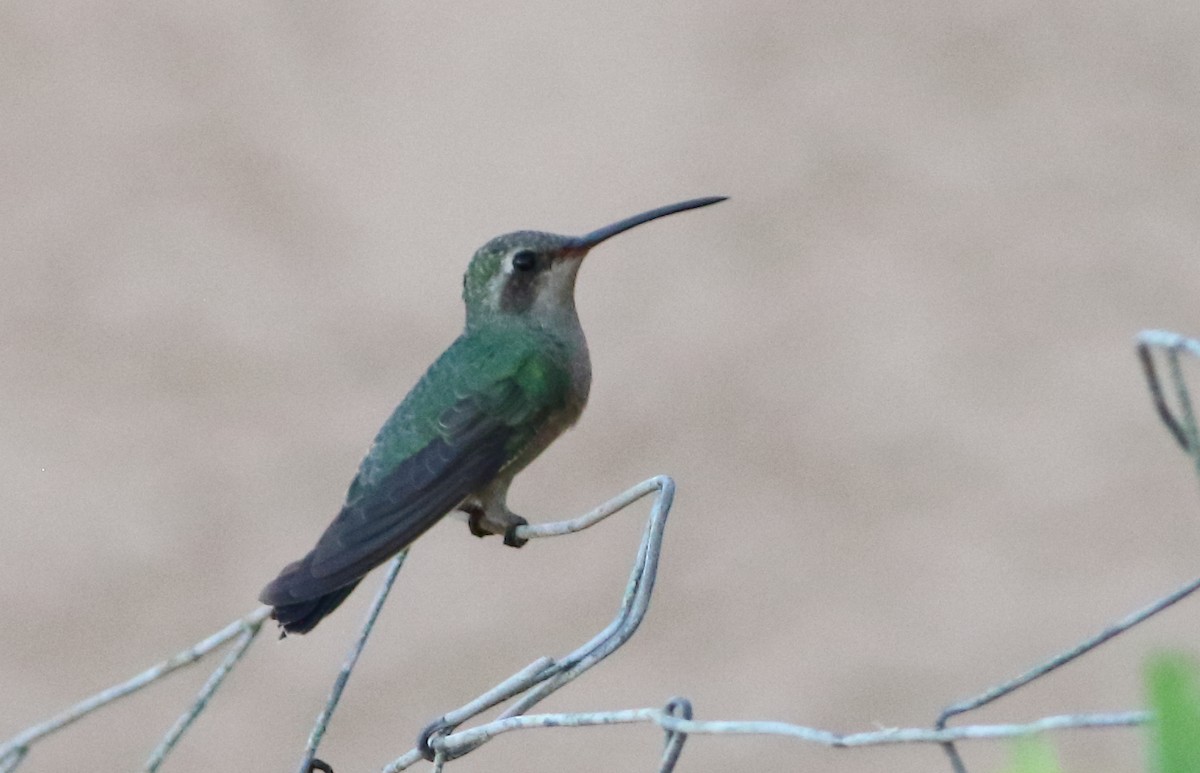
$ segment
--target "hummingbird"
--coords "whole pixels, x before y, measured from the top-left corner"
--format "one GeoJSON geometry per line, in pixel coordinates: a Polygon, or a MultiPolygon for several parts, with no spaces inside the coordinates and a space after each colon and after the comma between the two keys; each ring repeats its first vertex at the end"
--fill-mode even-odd
{"type": "Polygon", "coordinates": [[[382,426],[349,487],[343,507],[307,555],[285,567],[260,595],[285,634],[308,632],[344,601],[367,573],[407,547],[444,516],[456,510],[464,512],[474,536],[503,535],[504,544],[520,548],[524,543],[515,530],[528,522],[508,509],[506,498],[512,479],[582,415],[592,379],[588,349],[573,300],[576,278],[584,257],[599,243],[650,220],[724,201],[718,196],[690,200],[650,210],[577,237],[522,230],[491,239],[474,254],[464,275],[462,296],[466,309],[465,329],[425,373],[382,426]]]}

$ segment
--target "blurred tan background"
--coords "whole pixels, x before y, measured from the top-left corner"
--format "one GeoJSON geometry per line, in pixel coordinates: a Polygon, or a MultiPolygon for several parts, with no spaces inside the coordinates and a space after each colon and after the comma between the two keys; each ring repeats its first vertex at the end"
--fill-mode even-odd
{"type": "MultiPolygon", "coordinates": [[[[1017,673],[1183,582],[1200,569],[1200,503],[1189,466],[1152,415],[1131,344],[1146,326],[1200,333],[1200,7],[1194,3],[751,3],[661,3],[23,3],[0,8],[0,611],[0,735],[5,736],[203,637],[254,607],[260,586],[309,547],[332,516],[376,427],[461,326],[460,276],[473,250],[491,236],[522,227],[576,233],[679,198],[727,193],[730,202],[642,227],[595,251],[577,290],[596,370],[589,411],[513,488],[513,508],[539,521],[575,515],[657,472],[680,483],[653,606],[640,634],[613,659],[544,705],[549,711],[657,706],[676,693],[692,697],[700,718],[772,718],[843,730],[930,723],[942,706],[1017,673]]],[[[614,614],[643,522],[644,507],[581,536],[510,550],[447,521],[415,549],[321,751],[340,773],[375,770],[409,747],[421,725],[541,655],[562,655],[590,637],[614,614]]],[[[362,590],[309,637],[260,641],[176,753],[167,770],[290,771],[373,591],[362,590]]],[[[1195,600],[974,719],[996,721],[1139,707],[1142,659],[1161,646],[1200,650],[1200,605],[1195,600]]],[[[22,771],[133,770],[204,679],[208,667],[187,672],[35,748],[22,771]]],[[[662,742],[659,731],[636,727],[510,734],[453,766],[456,771],[652,770],[662,742]]],[[[831,751],[781,739],[693,738],[679,770],[924,771],[949,769],[936,747],[831,751]]],[[[1143,747],[1134,731],[1057,735],[1067,771],[1140,771],[1143,747]]],[[[970,744],[963,749],[972,771],[999,771],[1008,756],[1003,744],[970,744]]]]}

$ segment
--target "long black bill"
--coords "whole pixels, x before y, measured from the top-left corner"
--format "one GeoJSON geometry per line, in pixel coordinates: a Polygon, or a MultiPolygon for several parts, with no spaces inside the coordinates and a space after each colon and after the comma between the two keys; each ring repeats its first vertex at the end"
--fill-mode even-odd
{"type": "Polygon", "coordinates": [[[714,204],[726,200],[726,196],[713,196],[689,200],[664,206],[627,218],[584,235],[576,238],[572,246],[578,249],[587,250],[606,240],[611,237],[644,223],[669,215],[714,204]]]}

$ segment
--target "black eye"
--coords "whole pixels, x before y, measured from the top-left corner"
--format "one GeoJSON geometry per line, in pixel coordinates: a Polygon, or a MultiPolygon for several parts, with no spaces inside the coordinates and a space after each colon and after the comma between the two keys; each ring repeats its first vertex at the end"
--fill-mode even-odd
{"type": "Polygon", "coordinates": [[[534,269],[537,263],[537,256],[535,252],[531,250],[526,249],[516,252],[512,257],[512,265],[515,270],[525,272],[534,269]]]}

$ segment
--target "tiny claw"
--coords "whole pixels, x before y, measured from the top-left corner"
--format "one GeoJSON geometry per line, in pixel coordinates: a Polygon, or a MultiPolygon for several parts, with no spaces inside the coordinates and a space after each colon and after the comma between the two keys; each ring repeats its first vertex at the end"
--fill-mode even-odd
{"type": "Polygon", "coordinates": [[[518,548],[522,547],[528,542],[528,538],[521,538],[516,535],[516,529],[521,526],[527,525],[529,521],[519,516],[512,516],[513,521],[506,529],[504,533],[504,544],[511,547],[518,548]]]}
{"type": "Polygon", "coordinates": [[[277,610],[273,607],[268,618],[277,622],[277,626],[279,630],[279,639],[283,639],[287,637],[287,632],[282,623],[278,622],[277,610]]]}
{"type": "Polygon", "coordinates": [[[487,530],[481,525],[486,513],[481,509],[473,508],[464,510],[468,515],[468,526],[471,533],[475,536],[479,538],[490,536],[493,532],[487,530]]]}

